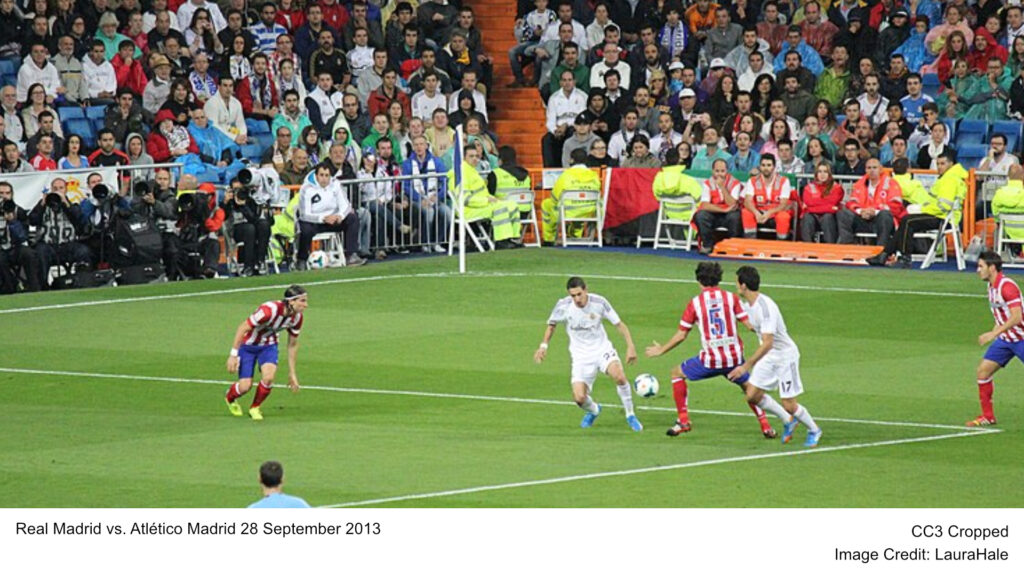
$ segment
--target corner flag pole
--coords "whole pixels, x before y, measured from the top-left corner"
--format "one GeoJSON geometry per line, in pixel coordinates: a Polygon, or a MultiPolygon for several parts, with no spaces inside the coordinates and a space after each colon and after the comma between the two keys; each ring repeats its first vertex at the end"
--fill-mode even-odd
{"type": "Polygon", "coordinates": [[[465,208],[462,170],[463,154],[462,140],[463,138],[463,129],[461,125],[456,128],[456,134],[453,159],[456,191],[459,210],[458,214],[459,226],[459,274],[465,274],[466,270],[466,246],[465,242],[466,234],[466,221],[464,213],[465,208]]]}

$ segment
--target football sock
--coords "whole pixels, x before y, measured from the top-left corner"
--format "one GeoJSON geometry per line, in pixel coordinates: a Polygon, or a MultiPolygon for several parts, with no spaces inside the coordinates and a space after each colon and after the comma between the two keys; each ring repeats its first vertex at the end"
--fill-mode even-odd
{"type": "Polygon", "coordinates": [[[791,418],[788,412],[786,412],[784,408],[768,394],[764,394],[761,399],[757,404],[758,407],[776,416],[783,422],[789,422],[791,418]]]}
{"type": "Polygon", "coordinates": [[[634,415],[634,410],[631,387],[628,383],[617,386],[617,391],[625,410],[625,414],[627,418],[634,415]]]}
{"type": "Polygon", "coordinates": [[[767,420],[764,410],[760,409],[756,404],[748,402],[748,405],[753,412],[757,418],[760,425],[761,430],[764,431],[771,429],[771,427],[767,420]]]}
{"type": "Polygon", "coordinates": [[[993,380],[990,378],[984,380],[978,379],[979,396],[983,417],[989,420],[995,420],[992,401],[993,391],[993,380]]]}
{"type": "Polygon", "coordinates": [[[588,395],[582,404],[578,403],[579,406],[584,410],[592,414],[598,414],[599,410],[597,403],[594,402],[592,398],[588,395]]]}
{"type": "Polygon", "coordinates": [[[226,395],[226,399],[229,403],[233,402],[239,398],[239,397],[244,396],[245,392],[239,392],[239,383],[237,382],[230,386],[226,395]]]}
{"type": "Polygon", "coordinates": [[[272,391],[272,388],[270,384],[267,384],[261,381],[258,386],[255,397],[252,404],[252,407],[256,407],[260,406],[265,399],[269,396],[272,391]]]}
{"type": "Polygon", "coordinates": [[[688,395],[687,384],[685,378],[672,378],[673,394],[678,414],[678,421],[684,424],[688,422],[688,395]]]}
{"type": "Polygon", "coordinates": [[[805,425],[810,432],[817,432],[819,429],[811,415],[802,405],[798,405],[796,412],[793,415],[799,422],[805,425]]]}

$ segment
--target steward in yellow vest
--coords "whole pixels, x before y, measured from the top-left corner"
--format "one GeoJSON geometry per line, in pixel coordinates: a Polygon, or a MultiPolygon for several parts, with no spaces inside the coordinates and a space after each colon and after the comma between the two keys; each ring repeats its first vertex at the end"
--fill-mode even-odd
{"type": "MultiPolygon", "coordinates": [[[[600,179],[597,173],[585,165],[587,152],[581,148],[573,151],[571,156],[572,166],[560,175],[551,193],[551,197],[545,199],[541,204],[542,218],[542,239],[544,243],[553,243],[557,235],[559,224],[559,202],[564,192],[569,191],[595,191],[600,192],[602,187],[600,179]]],[[[567,199],[565,205],[566,215],[570,218],[581,218],[594,217],[597,212],[597,202],[567,199]]],[[[573,234],[582,235],[582,229],[572,231],[573,234]]]]}
{"type": "MultiPolygon", "coordinates": [[[[992,213],[997,217],[1003,214],[1016,215],[1024,215],[1024,168],[1015,165],[1009,169],[1007,183],[996,191],[992,201],[992,213]]],[[[1009,222],[1004,225],[1004,232],[1007,237],[1017,240],[1024,239],[1024,226],[1009,222]]]]}
{"type": "MultiPolygon", "coordinates": [[[[532,183],[528,170],[518,165],[515,149],[507,145],[499,148],[499,167],[494,169],[488,177],[488,191],[500,199],[505,200],[510,192],[522,190],[528,190],[532,192],[532,183]]],[[[528,213],[534,209],[533,203],[525,202],[518,205],[520,213],[528,213]]]]}
{"type": "MultiPolygon", "coordinates": [[[[897,249],[901,255],[897,266],[905,268],[911,267],[911,258],[914,251],[914,234],[939,229],[950,211],[956,208],[953,218],[953,224],[959,226],[962,210],[962,201],[966,197],[968,173],[960,164],[956,163],[952,153],[943,152],[936,159],[936,167],[940,177],[923,196],[917,186],[913,186],[911,205],[919,208],[909,209],[907,214],[901,218],[898,231],[897,249]]],[[[906,160],[900,159],[894,166],[894,171],[905,173],[906,160]]],[[[893,177],[902,187],[902,183],[899,179],[904,173],[893,177]]]]}
{"type": "MultiPolygon", "coordinates": [[[[511,202],[499,199],[488,192],[486,181],[481,177],[476,168],[479,162],[479,152],[473,147],[466,147],[462,168],[463,204],[466,220],[472,220],[482,218],[490,218],[494,239],[497,242],[520,238],[521,230],[518,206],[511,202]]],[[[448,189],[452,195],[454,202],[458,202],[454,168],[448,171],[448,189]]]]}
{"type": "Polygon", "coordinates": [[[664,217],[686,222],[690,220],[702,195],[703,189],[701,182],[685,173],[686,167],[678,164],[678,152],[671,150],[666,154],[666,163],[655,177],[652,187],[653,194],[657,200],[690,197],[695,201],[692,206],[673,204],[666,204],[664,208],[664,217]],[[675,162],[670,162],[673,158],[675,162]]]}

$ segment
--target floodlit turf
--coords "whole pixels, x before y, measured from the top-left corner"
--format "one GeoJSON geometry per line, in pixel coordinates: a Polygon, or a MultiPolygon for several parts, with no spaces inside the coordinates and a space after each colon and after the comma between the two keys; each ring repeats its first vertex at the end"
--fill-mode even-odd
{"type": "MultiPolygon", "coordinates": [[[[567,336],[558,330],[545,365],[531,362],[547,316],[571,273],[585,276],[592,291],[608,297],[631,329],[638,346],[670,338],[686,300],[695,293],[692,259],[606,252],[543,249],[470,256],[471,276],[452,276],[456,259],[432,258],[265,278],[14,296],[0,299],[0,408],[0,507],[241,507],[259,497],[254,481],[259,462],[276,458],[286,465],[288,490],[319,506],[372,502],[379,506],[432,507],[871,507],[1017,507],[1023,503],[1024,393],[1019,362],[997,376],[995,402],[1001,433],[969,433],[961,424],[978,413],[974,370],[982,351],[975,338],[992,325],[982,284],[974,275],[760,264],[765,291],[777,301],[803,354],[804,400],[826,432],[819,450],[804,450],[802,427],[791,446],[764,440],[737,388],[721,379],[691,384],[692,433],[672,440],[663,434],[674,418],[668,370],[698,349],[696,337],[668,356],[627,367],[628,373],[653,372],[663,383],[660,397],[637,401],[645,432],[630,433],[619,407],[608,406],[590,431],[578,428],[581,411],[569,402],[567,336]],[[280,388],[265,402],[263,423],[229,416],[222,398],[229,379],[224,367],[234,328],[256,305],[279,295],[288,282],[309,283],[310,307],[301,340],[299,376],[306,389],[296,395],[280,388]],[[113,299],[130,301],[92,306],[73,304],[113,299]]],[[[596,383],[595,397],[611,406],[619,401],[607,378],[596,383]]],[[[730,289],[738,263],[723,262],[730,289]]],[[[608,330],[621,355],[626,350],[616,332],[608,330]]]]}

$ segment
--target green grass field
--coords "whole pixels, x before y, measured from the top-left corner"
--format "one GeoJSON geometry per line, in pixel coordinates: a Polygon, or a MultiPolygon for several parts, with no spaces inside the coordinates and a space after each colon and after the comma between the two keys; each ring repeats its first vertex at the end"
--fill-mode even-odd
{"type": "MultiPolygon", "coordinates": [[[[826,432],[817,450],[803,450],[804,428],[790,446],[764,440],[737,388],[721,379],[690,385],[693,433],[673,440],[663,433],[675,418],[668,377],[671,365],[696,353],[700,339],[693,338],[671,354],[626,368],[630,376],[649,371],[662,380],[662,395],[637,402],[645,433],[629,432],[610,380],[598,379],[594,396],[607,407],[592,430],[579,429],[580,410],[569,401],[567,338],[560,327],[543,366],[531,361],[548,315],[570,274],[583,275],[593,291],[609,298],[630,328],[639,348],[672,335],[685,302],[695,293],[694,260],[635,254],[544,249],[470,256],[468,277],[453,275],[455,259],[433,258],[276,277],[16,296],[0,299],[0,408],[0,507],[241,507],[257,499],[256,472],[259,462],[275,458],[286,464],[287,490],[318,506],[351,504],[414,507],[1013,507],[1024,504],[1024,393],[1019,362],[997,375],[995,400],[1000,433],[973,433],[961,425],[979,412],[973,372],[982,353],[975,338],[992,324],[982,283],[974,275],[760,264],[765,292],[777,301],[802,352],[803,400],[826,432]],[[278,388],[264,405],[264,422],[230,417],[221,398],[231,379],[223,367],[235,326],[260,303],[277,297],[288,282],[307,283],[311,296],[299,356],[300,394],[278,388]]],[[[732,289],[737,263],[725,262],[727,285],[732,289]]],[[[608,329],[621,354],[626,350],[617,333],[608,329]]],[[[747,333],[748,351],[757,340],[747,333]]]]}

